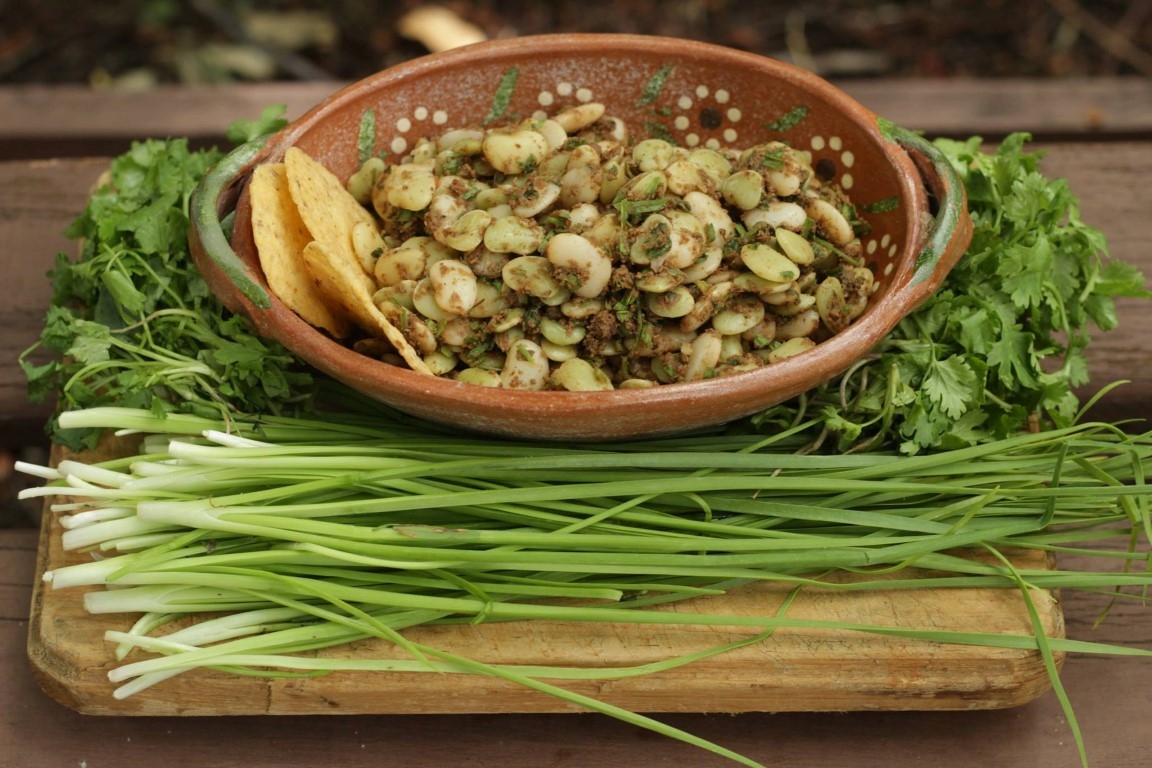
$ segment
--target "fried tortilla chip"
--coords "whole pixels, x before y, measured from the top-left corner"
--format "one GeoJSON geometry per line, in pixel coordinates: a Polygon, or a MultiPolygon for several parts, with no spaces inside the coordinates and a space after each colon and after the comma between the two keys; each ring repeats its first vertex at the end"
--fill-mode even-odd
{"type": "Polygon", "coordinates": [[[298,148],[290,147],[284,156],[291,195],[301,218],[313,240],[319,243],[331,257],[349,261],[366,274],[371,274],[371,265],[362,263],[353,246],[353,231],[357,223],[363,222],[377,230],[379,226],[372,214],[362,206],[330,170],[298,148]]]}
{"type": "Polygon", "coordinates": [[[383,337],[394,346],[412,370],[431,375],[432,373],[420,355],[395,325],[377,308],[372,299],[374,283],[361,269],[357,262],[341,258],[328,251],[320,241],[313,241],[303,249],[303,259],[307,269],[318,290],[325,296],[338,303],[361,328],[371,334],[383,337]]]}
{"type": "Polygon", "coordinates": [[[287,306],[309,324],[324,329],[337,339],[346,338],[351,328],[350,318],[342,310],[333,307],[317,290],[304,264],[303,251],[312,238],[298,212],[289,190],[286,168],[283,164],[265,164],[255,168],[250,185],[253,235],[261,267],[272,291],[287,306]]]}

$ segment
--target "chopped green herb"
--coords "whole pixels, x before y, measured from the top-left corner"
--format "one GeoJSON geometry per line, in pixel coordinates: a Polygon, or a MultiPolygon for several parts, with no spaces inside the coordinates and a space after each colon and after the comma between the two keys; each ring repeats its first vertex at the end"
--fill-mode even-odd
{"type": "Polygon", "coordinates": [[[774,121],[764,123],[763,128],[770,131],[781,132],[781,133],[789,131],[801,123],[807,117],[809,110],[808,106],[801,105],[792,109],[774,121]]]}
{"type": "Polygon", "coordinates": [[[376,111],[370,107],[363,112],[359,126],[357,141],[358,156],[359,164],[362,165],[373,156],[376,140],[376,111]]]}
{"type": "Polygon", "coordinates": [[[674,136],[668,127],[662,123],[654,121],[649,121],[644,123],[644,128],[649,137],[666,141],[671,144],[676,145],[677,143],[674,136]]]}
{"type": "Polygon", "coordinates": [[[518,67],[510,67],[504,73],[494,95],[490,111],[482,122],[487,125],[504,117],[506,113],[518,81],[519,71],[518,67]]]}
{"type": "Polygon", "coordinates": [[[859,206],[861,210],[867,213],[884,213],[896,210],[899,206],[899,198],[895,196],[883,199],[870,204],[862,204],[859,206]]]}
{"type": "Polygon", "coordinates": [[[648,81],[645,85],[640,96],[636,102],[636,107],[642,107],[652,103],[658,97],[673,69],[672,65],[665,65],[658,70],[648,81]]]}

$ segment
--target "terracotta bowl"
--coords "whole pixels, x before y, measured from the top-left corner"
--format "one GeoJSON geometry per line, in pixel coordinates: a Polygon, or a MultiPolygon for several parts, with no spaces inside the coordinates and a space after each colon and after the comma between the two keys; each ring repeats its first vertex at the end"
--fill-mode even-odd
{"type": "Polygon", "coordinates": [[[205,179],[194,200],[191,241],[194,257],[210,286],[230,308],[245,313],[263,335],[277,340],[320,371],[404,412],[471,431],[512,437],[572,440],[607,440],[664,434],[728,422],[784,401],[841,374],[937,288],[967,246],[972,232],[963,187],[945,159],[928,142],[881,119],[824,80],[786,64],[760,56],[697,42],[644,36],[571,34],[538,36],[488,42],[425,57],[394,67],[344,88],[269,139],[238,148],[205,179]],[[434,137],[453,127],[479,123],[502,101],[497,92],[508,96],[502,114],[509,120],[589,101],[605,102],[608,113],[625,119],[636,139],[659,134],[689,148],[715,142],[739,147],[774,139],[811,152],[815,171],[845,188],[872,227],[862,243],[880,286],[865,313],[846,330],[798,356],[753,371],[701,381],[604,392],[528,391],[493,389],[427,376],[357,354],[307,325],[269,292],[257,262],[244,189],[255,165],[280,160],[289,146],[298,146],[345,180],[359,166],[358,141],[366,115],[375,120],[375,149],[399,158],[420,136],[434,137]],[[230,240],[220,222],[235,213],[230,240]]]}

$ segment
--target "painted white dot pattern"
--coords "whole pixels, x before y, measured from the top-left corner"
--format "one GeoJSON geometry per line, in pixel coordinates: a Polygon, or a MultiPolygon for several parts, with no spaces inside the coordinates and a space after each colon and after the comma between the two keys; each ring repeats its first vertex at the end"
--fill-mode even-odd
{"type": "Polygon", "coordinates": [[[690,121],[688,117],[683,115],[678,115],[673,122],[675,128],[682,131],[688,129],[690,125],[690,121]]]}
{"type": "Polygon", "coordinates": [[[432,114],[433,123],[437,125],[443,125],[447,122],[448,118],[447,112],[443,110],[437,110],[432,114]]]}
{"type": "Polygon", "coordinates": [[[731,122],[736,123],[740,121],[742,117],[742,113],[740,109],[734,107],[727,110],[727,117],[731,122]]]}
{"type": "Polygon", "coordinates": [[[679,98],[677,104],[680,109],[685,110],[692,108],[694,102],[689,96],[685,95],[679,98]]]}
{"type": "Polygon", "coordinates": [[[390,148],[393,153],[398,154],[402,154],[407,150],[408,146],[407,140],[401,136],[397,136],[391,141],[390,148]]]}
{"type": "Polygon", "coordinates": [[[695,91],[697,98],[704,99],[708,97],[710,92],[708,86],[701,84],[696,87],[695,91]]]}
{"type": "Polygon", "coordinates": [[[591,102],[593,98],[593,94],[591,90],[587,88],[581,88],[576,91],[576,96],[577,100],[583,103],[591,102]]]}
{"type": "Polygon", "coordinates": [[[571,95],[574,91],[574,87],[571,83],[565,82],[557,83],[556,90],[558,95],[566,97],[571,95]]]}
{"type": "Polygon", "coordinates": [[[723,132],[723,137],[725,141],[730,144],[734,143],[737,139],[738,135],[735,129],[729,128],[723,132]]]}
{"type": "Polygon", "coordinates": [[[825,145],[825,139],[821,136],[813,136],[810,141],[810,145],[813,151],[820,151],[824,149],[825,145]]]}
{"type": "Polygon", "coordinates": [[[407,133],[412,127],[412,123],[410,119],[405,117],[396,121],[396,129],[402,133],[407,133]]]}
{"type": "Polygon", "coordinates": [[[554,103],[555,99],[554,95],[548,91],[541,91],[537,98],[537,102],[544,107],[549,107],[554,103]]]}
{"type": "Polygon", "coordinates": [[[851,189],[854,184],[854,180],[851,174],[847,173],[843,173],[841,177],[840,183],[842,188],[846,190],[851,189]]]}
{"type": "Polygon", "coordinates": [[[714,97],[717,103],[724,104],[728,103],[730,99],[730,93],[725,89],[718,89],[715,93],[714,97]]]}

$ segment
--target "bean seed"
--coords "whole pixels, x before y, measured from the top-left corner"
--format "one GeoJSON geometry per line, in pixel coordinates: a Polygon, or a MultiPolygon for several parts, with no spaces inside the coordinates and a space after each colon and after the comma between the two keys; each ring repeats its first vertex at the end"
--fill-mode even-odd
{"type": "Polygon", "coordinates": [[[373,271],[377,283],[382,286],[393,286],[409,280],[418,280],[424,276],[427,264],[427,256],[425,251],[421,248],[408,245],[403,245],[397,248],[389,250],[376,261],[373,271]]]}
{"type": "Polygon", "coordinates": [[[562,345],[556,344],[546,338],[542,338],[539,343],[545,355],[549,361],[559,363],[578,358],[580,350],[578,346],[574,345],[562,345]]]}
{"type": "Polygon", "coordinates": [[[764,303],[757,297],[752,295],[740,295],[729,301],[726,307],[714,315],[711,322],[712,328],[722,335],[727,336],[739,335],[758,325],[764,319],[765,311],[764,303]]]}
{"type": "Polygon", "coordinates": [[[732,171],[732,166],[729,160],[717,151],[706,148],[699,148],[691,151],[688,156],[687,160],[705,171],[717,184],[723,181],[732,171]]]}
{"type": "Polygon", "coordinates": [[[683,270],[684,282],[693,283],[706,279],[720,267],[723,259],[723,251],[719,246],[706,247],[702,255],[691,265],[683,270]]]}
{"type": "Polygon", "coordinates": [[[704,379],[719,362],[722,348],[720,336],[715,331],[705,331],[697,336],[691,343],[684,375],[684,381],[694,381],[704,379]]]}
{"type": "Polygon", "coordinates": [[[476,209],[466,213],[442,231],[442,236],[437,238],[442,243],[458,251],[465,252],[471,251],[482,243],[485,231],[493,220],[492,215],[486,211],[476,209]]]}
{"type": "Polygon", "coordinates": [[[695,300],[690,291],[682,286],[677,286],[663,293],[648,293],[645,298],[646,307],[652,314],[666,318],[680,318],[687,314],[695,304],[695,300]]]}
{"type": "Polygon", "coordinates": [[[730,216],[717,200],[702,192],[696,191],[690,191],[683,198],[690,211],[700,222],[706,232],[711,232],[711,239],[707,240],[707,245],[720,246],[734,233],[734,226],[730,216]]]}
{"type": "Polygon", "coordinates": [[[662,171],[670,165],[676,157],[676,147],[664,139],[650,138],[639,142],[633,147],[632,154],[633,162],[640,172],[657,171],[662,171]]]}
{"type": "Polygon", "coordinates": [[[549,154],[549,144],[547,138],[537,131],[521,129],[510,131],[496,131],[487,133],[482,143],[482,149],[484,156],[494,169],[502,173],[515,175],[531,172],[549,154]]]}
{"type": "Polygon", "coordinates": [[[601,213],[598,207],[592,202],[587,202],[574,205],[569,212],[567,225],[569,229],[578,233],[582,232],[589,229],[597,223],[601,217],[601,213]]]}
{"type": "Polygon", "coordinates": [[[760,173],[750,170],[741,170],[730,175],[721,183],[721,193],[728,204],[745,211],[756,208],[762,199],[764,191],[764,179],[760,173]]]}
{"type": "Polygon", "coordinates": [[[815,221],[818,231],[834,244],[841,246],[846,244],[854,238],[854,233],[849,223],[841,211],[830,203],[820,198],[810,198],[807,202],[807,214],[815,221]]]}
{"type": "Polygon", "coordinates": [[[845,296],[843,286],[840,280],[834,276],[829,276],[818,285],[815,292],[815,305],[825,327],[833,334],[839,333],[847,327],[850,322],[845,306],[845,296]]]}
{"type": "Polygon", "coordinates": [[[775,363],[794,356],[815,347],[815,342],[808,338],[802,337],[796,337],[787,340],[768,353],[766,358],[769,363],[775,363]]]}
{"type": "Polygon", "coordinates": [[[806,211],[798,204],[788,201],[771,201],[762,207],[747,211],[741,217],[746,227],[750,229],[759,224],[766,224],[774,230],[781,228],[798,231],[804,227],[808,219],[806,211]]]}
{"type": "Polygon", "coordinates": [[[431,164],[413,164],[392,165],[382,179],[385,196],[389,204],[402,209],[412,211],[421,211],[428,206],[437,187],[437,179],[431,164]]]}
{"type": "Polygon", "coordinates": [[[574,134],[593,124],[605,114],[605,107],[602,103],[589,102],[567,108],[553,116],[553,120],[562,126],[569,135],[574,134]]]}
{"type": "Polygon", "coordinates": [[[778,283],[794,281],[799,275],[799,270],[796,264],[783,254],[767,245],[760,243],[751,243],[741,247],[740,258],[744,265],[755,274],[769,281],[778,283]]]}
{"type": "Polygon", "coordinates": [[[599,153],[590,145],[581,145],[572,151],[559,182],[560,190],[559,199],[562,206],[570,207],[584,203],[590,203],[599,199],[601,191],[600,175],[601,161],[599,153]]]}
{"type": "Polygon", "coordinates": [[[441,260],[432,265],[428,271],[428,278],[436,303],[445,311],[453,315],[466,315],[477,301],[477,279],[471,270],[464,262],[455,260],[441,260]]]}
{"type": "Polygon", "coordinates": [[[375,225],[361,220],[353,225],[351,235],[353,251],[362,267],[367,274],[373,274],[376,263],[387,247],[379,230],[375,225]]]}
{"type": "Polygon", "coordinates": [[[415,308],[413,302],[412,295],[416,284],[416,280],[405,280],[395,284],[381,287],[373,295],[373,302],[378,308],[385,302],[390,302],[411,310],[415,308]]]}
{"type": "Polygon", "coordinates": [[[757,349],[763,348],[768,346],[775,341],[776,333],[776,319],[766,314],[760,323],[744,332],[741,336],[752,348],[757,349]]]}
{"type": "Polygon", "coordinates": [[[604,301],[599,298],[590,298],[576,297],[566,301],[560,305],[560,309],[563,315],[569,319],[578,320],[588,319],[604,309],[604,301]]]}
{"type": "Polygon", "coordinates": [[[434,297],[434,291],[427,277],[417,281],[412,294],[412,302],[417,313],[425,318],[434,322],[444,322],[455,316],[451,313],[442,308],[434,297]]]}
{"type": "Polygon", "coordinates": [[[790,260],[799,266],[808,266],[814,262],[815,256],[810,242],[802,236],[787,229],[778,229],[775,234],[779,247],[790,260]]]}
{"type": "Polygon", "coordinates": [[[776,340],[784,340],[811,337],[820,327],[820,317],[818,311],[814,308],[809,308],[777,323],[776,332],[776,340]]]}
{"type": "Polygon", "coordinates": [[[573,233],[559,233],[551,239],[546,247],[547,261],[574,279],[571,290],[576,296],[584,298],[593,298],[602,294],[607,286],[612,274],[612,261],[595,245],[583,236],[573,233]]]}
{"type": "Polygon", "coordinates": [[[463,155],[474,155],[482,152],[483,130],[462,128],[448,131],[441,135],[437,141],[437,147],[439,151],[451,151],[463,155]]]}
{"type": "Polygon", "coordinates": [[[537,131],[544,136],[548,143],[550,149],[555,150],[564,145],[568,139],[568,135],[566,130],[562,124],[553,119],[546,119],[531,125],[532,129],[537,131]]]}
{"type": "Polygon", "coordinates": [[[475,335],[471,320],[464,316],[458,316],[450,319],[442,324],[437,335],[440,343],[450,347],[461,348],[466,346],[475,335]]]}
{"type": "Polygon", "coordinates": [[[557,345],[564,346],[572,346],[581,342],[586,337],[586,328],[581,324],[571,321],[563,323],[551,318],[545,317],[539,321],[539,329],[544,338],[557,345]]]}
{"type": "Polygon", "coordinates": [[[672,269],[657,271],[647,271],[639,274],[635,279],[635,288],[647,294],[663,294],[670,291],[684,283],[684,275],[680,270],[672,269]]]}
{"type": "Polygon", "coordinates": [[[548,209],[558,200],[561,192],[561,186],[542,177],[533,177],[510,197],[509,201],[512,206],[512,213],[518,216],[529,218],[536,216],[548,209]]]}
{"type": "Polygon", "coordinates": [[[468,317],[480,319],[490,318],[511,306],[509,297],[496,286],[489,282],[477,280],[477,298],[475,303],[468,312],[468,317]]]}
{"type": "Polygon", "coordinates": [[[696,331],[710,319],[720,304],[728,298],[734,288],[732,282],[727,281],[709,286],[696,301],[692,309],[680,319],[679,327],[681,331],[688,332],[696,331]]]}
{"type": "Polygon", "coordinates": [[[388,167],[382,158],[374,156],[364,162],[349,178],[346,187],[351,195],[362,205],[369,205],[372,198],[372,191],[388,167]]]}
{"type": "Polygon", "coordinates": [[[491,318],[487,326],[488,330],[494,333],[502,333],[518,326],[522,323],[525,312],[522,307],[513,307],[499,312],[491,318]]]}
{"type": "Polygon", "coordinates": [[[549,387],[571,391],[605,391],[613,389],[611,381],[602,370],[579,358],[573,358],[562,363],[552,374],[549,380],[549,387]]]}
{"type": "Polygon", "coordinates": [[[698,191],[710,195],[716,186],[716,182],[707,170],[689,160],[685,159],[673,162],[664,169],[667,180],[667,188],[669,192],[682,197],[691,191],[698,191]]]}
{"type": "Polygon", "coordinates": [[[545,231],[534,219],[512,215],[495,219],[484,231],[483,244],[490,251],[498,253],[514,253],[523,255],[535,252],[544,241],[545,231]]]}
{"type": "Polygon", "coordinates": [[[514,291],[542,299],[557,296],[564,288],[555,278],[553,265],[545,256],[525,255],[510,260],[502,269],[502,277],[505,284],[514,291]]]}
{"type": "Polygon", "coordinates": [[[505,362],[500,374],[502,387],[512,389],[539,390],[544,388],[549,376],[550,369],[548,360],[540,346],[532,341],[523,338],[514,341],[507,351],[505,362]]]}
{"type": "Polygon", "coordinates": [[[459,371],[455,376],[456,380],[469,385],[497,388],[501,386],[501,375],[495,371],[474,367],[470,367],[459,371]]]}
{"type": "Polygon", "coordinates": [[[434,376],[441,376],[451,372],[456,367],[458,360],[456,354],[440,349],[423,356],[424,363],[434,376]]]}

